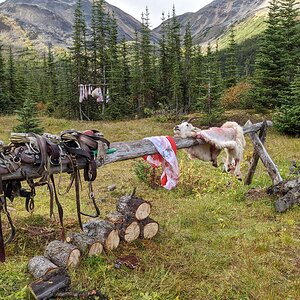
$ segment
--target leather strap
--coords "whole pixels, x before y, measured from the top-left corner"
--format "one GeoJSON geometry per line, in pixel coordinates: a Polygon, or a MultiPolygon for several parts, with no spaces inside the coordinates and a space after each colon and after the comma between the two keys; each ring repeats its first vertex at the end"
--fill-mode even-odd
{"type": "Polygon", "coordinates": [[[2,209],[1,205],[2,207],[1,201],[2,203],[2,199],[4,196],[2,180],[1,174],[0,176],[0,262],[5,262],[5,249],[3,233],[2,228],[2,222],[1,217],[2,209]]]}
{"type": "Polygon", "coordinates": [[[50,175],[50,179],[52,184],[55,200],[58,211],[59,218],[61,227],[61,239],[64,240],[65,240],[65,232],[63,222],[63,218],[64,214],[63,213],[63,209],[59,201],[59,200],[55,184],[54,176],[52,175],[50,175]]]}

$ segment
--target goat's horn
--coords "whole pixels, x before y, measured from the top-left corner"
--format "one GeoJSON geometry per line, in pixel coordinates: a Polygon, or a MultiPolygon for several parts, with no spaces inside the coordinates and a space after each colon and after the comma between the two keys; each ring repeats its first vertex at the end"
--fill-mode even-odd
{"type": "Polygon", "coordinates": [[[192,117],[185,122],[189,123],[194,120],[199,118],[197,117],[192,117]]]}

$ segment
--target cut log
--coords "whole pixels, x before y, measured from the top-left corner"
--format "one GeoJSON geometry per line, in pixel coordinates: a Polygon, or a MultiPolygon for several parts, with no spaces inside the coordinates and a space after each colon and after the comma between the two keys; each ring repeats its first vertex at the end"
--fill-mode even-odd
{"type": "Polygon", "coordinates": [[[139,223],[136,219],[132,218],[129,219],[129,220],[119,226],[119,232],[121,239],[127,242],[131,242],[139,238],[140,234],[140,228],[139,223]]]}
{"type": "Polygon", "coordinates": [[[73,245],[56,240],[51,242],[50,242],[46,248],[45,253],[44,252],[45,257],[50,259],[53,263],[60,267],[64,267],[66,268],[71,267],[75,267],[79,264],[81,255],[80,250],[73,245]]]}
{"type": "Polygon", "coordinates": [[[41,300],[45,300],[49,299],[53,297],[58,293],[56,292],[62,291],[68,289],[71,283],[70,277],[68,275],[65,269],[61,268],[59,268],[50,271],[46,274],[40,278],[31,283],[28,287],[29,290],[34,298],[34,299],[41,300]]]}
{"type": "Polygon", "coordinates": [[[159,225],[157,222],[150,218],[148,218],[141,221],[140,222],[140,238],[145,239],[151,239],[155,236],[156,236],[159,231],[159,225]]]}
{"type": "Polygon", "coordinates": [[[295,204],[299,204],[300,202],[300,185],[297,186],[289,191],[282,197],[275,202],[275,207],[277,212],[284,212],[290,208],[295,204]]]}
{"type": "Polygon", "coordinates": [[[148,202],[140,198],[133,196],[124,196],[119,199],[119,200],[116,207],[117,211],[125,216],[131,216],[140,221],[141,220],[146,219],[150,214],[151,208],[151,204],[148,202]]]}
{"type": "Polygon", "coordinates": [[[116,229],[115,225],[107,221],[102,220],[99,220],[95,221],[91,221],[86,224],[83,225],[84,232],[90,237],[95,238],[93,239],[99,240],[106,250],[112,250],[117,248],[119,244],[120,240],[119,234],[117,229],[116,229]]]}
{"type": "Polygon", "coordinates": [[[28,269],[34,278],[39,278],[43,276],[48,273],[48,272],[58,268],[58,266],[57,266],[50,261],[50,260],[43,256],[36,256],[31,259],[28,264],[28,269]]]}
{"type": "Polygon", "coordinates": [[[140,232],[140,228],[139,223],[136,219],[129,215],[125,216],[122,214],[118,212],[114,212],[114,213],[109,214],[106,218],[108,221],[115,224],[117,229],[118,229],[119,233],[121,239],[127,242],[131,242],[139,238],[140,232]]]}
{"type": "Polygon", "coordinates": [[[77,247],[80,251],[82,255],[86,255],[90,256],[97,255],[101,254],[103,250],[103,247],[100,241],[98,241],[90,237],[83,233],[72,233],[66,238],[66,242],[72,244],[77,247]]]}

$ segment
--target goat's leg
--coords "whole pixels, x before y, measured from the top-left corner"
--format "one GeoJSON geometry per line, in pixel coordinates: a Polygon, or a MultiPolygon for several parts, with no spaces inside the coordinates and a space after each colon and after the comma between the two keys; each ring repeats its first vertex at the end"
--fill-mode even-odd
{"type": "Polygon", "coordinates": [[[212,164],[214,167],[218,167],[218,165],[217,158],[221,151],[220,149],[216,149],[215,147],[211,147],[211,160],[212,164]]]}
{"type": "Polygon", "coordinates": [[[242,180],[242,175],[240,169],[240,159],[236,158],[235,161],[235,167],[234,174],[237,176],[238,180],[242,180]]]}

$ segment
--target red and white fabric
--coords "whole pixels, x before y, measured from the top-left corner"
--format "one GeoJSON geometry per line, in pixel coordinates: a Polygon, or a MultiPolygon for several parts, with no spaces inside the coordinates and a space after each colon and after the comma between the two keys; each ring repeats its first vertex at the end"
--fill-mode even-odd
{"type": "Polygon", "coordinates": [[[166,189],[170,190],[176,186],[179,180],[179,169],[178,162],[176,156],[176,151],[177,149],[175,141],[170,136],[164,137],[166,136],[158,136],[154,137],[145,138],[145,139],[151,141],[155,147],[159,154],[150,155],[143,158],[150,163],[153,168],[158,168],[156,167],[162,166],[163,172],[161,176],[161,185],[166,189]]]}

